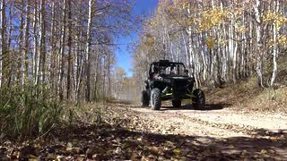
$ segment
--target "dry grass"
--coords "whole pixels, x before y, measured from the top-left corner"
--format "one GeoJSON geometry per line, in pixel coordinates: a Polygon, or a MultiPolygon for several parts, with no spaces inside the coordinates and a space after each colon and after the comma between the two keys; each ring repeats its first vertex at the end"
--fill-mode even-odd
{"type": "Polygon", "coordinates": [[[207,91],[207,101],[211,103],[223,103],[236,104],[240,102],[244,102],[249,99],[253,97],[258,94],[261,90],[261,89],[256,87],[256,80],[252,78],[253,79],[251,79],[247,81],[242,81],[235,85],[234,84],[226,86],[227,87],[222,88],[218,88],[207,91]]]}
{"type": "Polygon", "coordinates": [[[257,111],[264,111],[277,112],[282,113],[280,112],[287,113],[287,87],[283,87],[285,88],[271,89],[266,89],[263,91],[261,93],[251,100],[246,105],[246,107],[250,108],[257,111]]]}
{"type": "Polygon", "coordinates": [[[45,86],[41,86],[27,85],[25,86],[17,86],[9,88],[4,88],[0,89],[0,132],[1,138],[6,138],[15,139],[22,138],[20,139],[30,138],[38,136],[45,134],[55,127],[60,124],[62,115],[63,108],[61,103],[54,97],[50,90],[45,86]]]}
{"type": "MultiPolygon", "coordinates": [[[[207,92],[207,101],[214,104],[218,103],[223,104],[230,104],[233,108],[247,109],[255,111],[276,112],[280,112],[287,113],[287,69],[286,65],[287,59],[287,55],[281,57],[278,61],[278,71],[275,84],[274,83],[274,88],[261,88],[257,86],[257,80],[255,76],[246,81],[242,81],[235,84],[227,85],[226,87],[222,88],[213,89],[207,92]]],[[[265,71],[264,76],[265,79],[269,79],[272,74],[272,64],[267,63],[265,67],[265,71]]]]}
{"type": "Polygon", "coordinates": [[[236,85],[230,85],[224,88],[219,88],[211,90],[207,92],[207,99],[208,103],[219,104],[230,104],[234,108],[238,108],[242,109],[242,108],[254,111],[269,112],[280,112],[287,113],[287,87],[282,86],[282,87],[276,89],[272,88],[259,88],[256,84],[256,78],[252,78],[247,81],[243,81],[236,85]]]}

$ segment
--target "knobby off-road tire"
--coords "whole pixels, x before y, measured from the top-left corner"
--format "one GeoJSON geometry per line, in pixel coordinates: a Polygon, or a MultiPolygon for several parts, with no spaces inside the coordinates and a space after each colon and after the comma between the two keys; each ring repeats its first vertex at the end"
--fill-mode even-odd
{"type": "Polygon", "coordinates": [[[144,91],[142,91],[141,99],[142,107],[148,107],[149,105],[149,100],[150,102],[148,93],[145,89],[144,91]]]}
{"type": "Polygon", "coordinates": [[[205,96],[203,91],[199,89],[195,89],[193,92],[192,104],[195,109],[200,110],[204,110],[206,109],[205,102],[205,96]]]}
{"type": "Polygon", "coordinates": [[[180,108],[181,106],[181,100],[172,100],[172,104],[174,108],[180,108]]]}
{"type": "Polygon", "coordinates": [[[157,88],[155,88],[151,90],[151,99],[150,97],[151,101],[151,109],[154,110],[160,110],[161,104],[161,91],[157,88]]]}

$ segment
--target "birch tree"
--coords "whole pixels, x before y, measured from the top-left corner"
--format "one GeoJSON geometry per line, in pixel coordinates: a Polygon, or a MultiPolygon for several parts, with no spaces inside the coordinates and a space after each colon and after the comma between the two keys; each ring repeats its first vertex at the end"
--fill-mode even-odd
{"type": "Polygon", "coordinates": [[[113,71],[114,60],[115,38],[119,35],[127,34],[131,26],[131,7],[127,2],[123,1],[75,0],[64,1],[48,0],[27,0],[13,1],[1,0],[0,3],[0,52],[0,70],[1,88],[8,88],[12,85],[24,90],[26,86],[32,84],[38,86],[48,88],[61,100],[78,101],[84,100],[88,101],[99,100],[96,97],[108,96],[112,94],[110,86],[112,83],[111,75],[113,71]]]}
{"type": "MultiPolygon", "coordinates": [[[[170,60],[175,60],[174,56],[185,59],[179,59],[187,64],[187,66],[197,80],[198,85],[204,85],[217,87],[229,82],[237,83],[238,80],[244,79],[257,76],[259,86],[273,86],[276,81],[276,74],[278,71],[277,61],[280,51],[284,51],[286,37],[284,36],[286,27],[286,11],[283,9],[287,2],[279,1],[262,1],[258,0],[252,1],[225,1],[217,0],[197,1],[182,1],[174,0],[172,1],[160,1],[157,10],[153,16],[144,22],[145,26],[142,35],[148,35],[152,35],[154,41],[153,45],[147,45],[144,36],[141,39],[135,47],[134,56],[135,73],[144,73],[148,64],[152,61],[166,58],[170,60]],[[167,47],[165,56],[163,57],[158,54],[162,46],[167,47]],[[166,37],[162,36],[162,31],[169,33],[166,37]],[[164,37],[166,41],[160,41],[164,37]],[[167,29],[164,24],[168,24],[167,29]],[[270,64],[272,68],[270,72],[270,64]],[[141,63],[146,62],[147,64],[141,63]]],[[[136,77],[147,77],[141,74],[136,77]]],[[[140,80],[145,78],[136,78],[140,80]]],[[[281,56],[285,55],[281,52],[281,56]]]]}
{"type": "Polygon", "coordinates": [[[6,15],[7,9],[6,11],[7,4],[6,0],[2,0],[1,3],[1,45],[1,58],[2,62],[1,77],[1,86],[8,86],[9,88],[10,84],[10,64],[9,53],[7,41],[7,35],[6,31],[7,27],[7,19],[6,15]]]}
{"type": "Polygon", "coordinates": [[[90,78],[91,72],[91,64],[90,60],[91,52],[90,54],[91,42],[91,36],[92,22],[93,16],[92,14],[93,10],[94,0],[89,0],[88,11],[88,21],[86,35],[87,35],[86,48],[85,50],[86,54],[86,61],[85,59],[86,67],[86,77],[87,75],[86,82],[86,99],[87,101],[91,101],[91,76],[90,78]]]}

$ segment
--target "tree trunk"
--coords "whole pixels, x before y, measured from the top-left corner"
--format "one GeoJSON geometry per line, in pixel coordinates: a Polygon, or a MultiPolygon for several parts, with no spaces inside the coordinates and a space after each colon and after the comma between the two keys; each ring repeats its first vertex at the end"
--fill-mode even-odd
{"type": "Polygon", "coordinates": [[[55,8],[55,2],[53,1],[51,5],[51,19],[52,17],[51,24],[51,41],[50,39],[51,47],[50,65],[49,70],[50,68],[50,81],[52,90],[56,93],[57,89],[56,91],[56,74],[57,66],[56,68],[57,60],[57,56],[58,54],[56,52],[56,32],[55,34],[56,26],[56,22],[55,17],[56,19],[55,8]]]}
{"type": "Polygon", "coordinates": [[[30,43],[29,39],[30,35],[29,33],[30,29],[30,16],[29,18],[30,14],[31,7],[30,4],[31,6],[30,0],[28,0],[26,4],[26,17],[25,28],[24,26],[25,30],[25,37],[24,42],[25,40],[24,58],[24,65],[23,80],[23,85],[28,78],[29,64],[29,59],[28,55],[30,43]]]}
{"type": "MultiPolygon", "coordinates": [[[[3,55],[2,50],[2,45],[1,46],[0,61],[0,88],[1,90],[2,82],[2,62],[3,57],[2,53],[3,55]]],[[[1,27],[1,32],[2,30],[2,13],[1,11],[0,21],[1,27]]],[[[2,5],[3,1],[1,0],[0,3],[0,10],[2,10],[2,5]]],[[[2,44],[2,31],[0,35],[1,43],[2,44]]]]}
{"type": "Polygon", "coordinates": [[[17,57],[17,77],[16,82],[18,85],[23,84],[24,80],[22,76],[22,75],[24,72],[24,60],[25,52],[24,47],[25,47],[24,43],[25,35],[25,28],[24,30],[25,22],[25,15],[24,17],[25,11],[24,7],[25,5],[25,1],[23,0],[21,2],[21,12],[20,25],[19,41],[18,39],[19,45],[19,52],[20,52],[18,56],[17,57]]]}
{"type": "Polygon", "coordinates": [[[263,56],[263,50],[260,48],[264,47],[262,46],[261,23],[261,16],[260,11],[259,9],[261,5],[261,1],[260,0],[256,0],[255,3],[254,8],[255,14],[255,18],[257,22],[255,30],[256,30],[256,47],[258,55],[256,58],[256,69],[258,80],[258,85],[262,87],[264,86],[263,83],[263,61],[262,54],[263,56]]]}
{"type": "Polygon", "coordinates": [[[1,46],[2,50],[1,55],[2,63],[2,67],[1,71],[2,71],[1,83],[1,87],[5,85],[6,87],[6,84],[9,88],[9,74],[10,62],[9,53],[6,40],[7,42],[6,30],[7,26],[6,21],[6,0],[2,0],[1,3],[1,21],[2,19],[1,26],[2,30],[1,31],[1,46]]]}
{"type": "Polygon", "coordinates": [[[45,0],[41,0],[40,2],[41,4],[41,8],[40,17],[41,15],[40,22],[40,30],[41,34],[40,41],[40,65],[41,65],[40,81],[41,83],[45,83],[46,79],[46,47],[46,17],[45,0]]]}
{"type": "Polygon", "coordinates": [[[68,100],[70,99],[71,95],[71,85],[72,85],[71,81],[71,77],[72,73],[71,74],[72,68],[71,70],[72,66],[72,63],[73,65],[72,60],[72,15],[71,0],[68,0],[68,9],[69,7],[68,16],[68,28],[69,32],[68,41],[68,63],[67,80],[67,91],[66,95],[68,100]]]}
{"type": "Polygon", "coordinates": [[[86,48],[86,62],[85,60],[86,66],[86,101],[91,101],[91,72],[90,70],[91,66],[90,55],[91,55],[90,51],[91,45],[91,38],[92,20],[93,6],[94,0],[89,0],[89,4],[88,19],[87,33],[86,48]]]}
{"type": "MultiPolygon", "coordinates": [[[[278,44],[277,40],[278,34],[278,26],[276,22],[274,22],[273,25],[273,53],[272,52],[273,60],[272,58],[273,66],[272,75],[270,83],[270,86],[273,86],[276,78],[277,72],[277,59],[278,51],[278,47],[277,43],[278,44]]],[[[274,2],[275,8],[275,12],[278,13],[279,9],[279,1],[275,0],[274,2]]]]}
{"type": "Polygon", "coordinates": [[[63,3],[63,7],[62,18],[63,16],[62,22],[61,35],[61,39],[60,52],[61,56],[60,60],[61,62],[59,76],[59,94],[60,100],[63,100],[64,98],[64,91],[63,87],[64,85],[63,83],[64,79],[64,75],[65,59],[64,61],[65,57],[65,49],[66,33],[66,0],[64,0],[63,3]]]}
{"type": "Polygon", "coordinates": [[[39,51],[38,46],[38,34],[37,30],[38,20],[38,14],[37,10],[38,12],[38,7],[37,0],[34,0],[34,12],[33,29],[33,57],[32,64],[33,64],[32,68],[33,76],[35,84],[38,84],[38,74],[39,68],[38,64],[39,54],[38,49],[39,51]]]}

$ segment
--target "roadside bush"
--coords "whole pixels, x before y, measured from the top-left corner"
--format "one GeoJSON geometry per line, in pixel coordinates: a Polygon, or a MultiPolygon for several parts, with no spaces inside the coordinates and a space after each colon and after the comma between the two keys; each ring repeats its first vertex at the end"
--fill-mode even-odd
{"type": "Polygon", "coordinates": [[[16,86],[9,88],[0,88],[0,132],[2,137],[15,138],[26,138],[33,137],[44,134],[50,130],[58,124],[62,116],[62,106],[60,102],[55,98],[50,90],[45,86],[26,85],[24,86],[16,86]]]}

